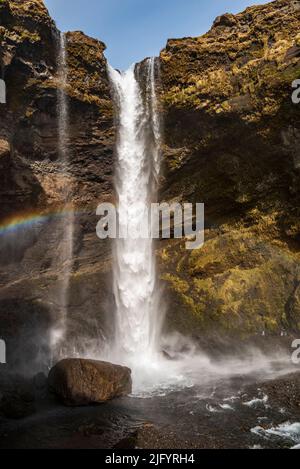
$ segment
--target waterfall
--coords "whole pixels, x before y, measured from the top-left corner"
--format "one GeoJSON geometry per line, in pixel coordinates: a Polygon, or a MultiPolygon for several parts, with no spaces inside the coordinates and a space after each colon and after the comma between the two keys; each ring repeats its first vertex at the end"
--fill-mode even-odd
{"type": "Polygon", "coordinates": [[[160,128],[157,107],[155,79],[155,59],[148,59],[146,66],[138,67],[133,66],[123,74],[109,67],[109,74],[114,90],[117,112],[117,125],[118,129],[117,148],[116,181],[115,186],[118,206],[119,228],[121,233],[129,233],[122,239],[116,239],[114,249],[114,293],[116,305],[115,332],[114,348],[117,359],[133,368],[140,364],[142,367],[155,361],[160,352],[159,345],[162,312],[156,268],[154,246],[151,237],[139,237],[141,227],[150,233],[150,222],[148,214],[151,203],[156,201],[157,178],[159,171],[159,162],[160,128]]]}
{"type": "Polygon", "coordinates": [[[160,172],[160,156],[161,134],[161,124],[159,116],[158,108],[158,104],[156,91],[155,72],[155,63],[156,65],[155,57],[151,57],[153,58],[148,59],[148,80],[147,87],[148,87],[150,100],[149,100],[148,104],[150,111],[151,120],[154,140],[153,156],[154,170],[155,168],[156,184],[157,182],[157,178],[160,172]]]}
{"type": "Polygon", "coordinates": [[[72,184],[70,166],[70,157],[68,148],[69,136],[69,117],[68,100],[66,92],[68,81],[67,48],[67,39],[65,33],[60,33],[58,60],[57,58],[59,84],[57,93],[58,99],[57,108],[58,130],[58,156],[59,170],[61,174],[62,184],[61,194],[62,202],[62,215],[59,228],[60,236],[60,243],[57,255],[57,261],[59,273],[59,280],[57,298],[56,302],[58,309],[56,313],[57,320],[51,332],[51,348],[54,354],[62,357],[67,351],[64,341],[67,330],[67,324],[70,278],[73,260],[74,217],[74,212],[71,201],[72,197],[72,184]]]}
{"type": "Polygon", "coordinates": [[[149,236],[142,236],[141,227],[149,234],[151,230],[151,220],[149,220],[149,209],[152,202],[157,202],[158,177],[160,172],[161,127],[156,89],[156,59],[150,59],[121,73],[108,66],[108,71],[115,100],[117,133],[115,190],[118,208],[119,235],[115,241],[113,262],[114,294],[116,307],[115,316],[115,336],[112,344],[99,358],[128,366],[132,369],[133,387],[133,394],[143,398],[191,386],[202,376],[203,369],[210,364],[206,356],[196,356],[193,341],[178,334],[161,335],[164,316],[164,305],[161,298],[159,281],[157,273],[154,240],[149,236]]]}

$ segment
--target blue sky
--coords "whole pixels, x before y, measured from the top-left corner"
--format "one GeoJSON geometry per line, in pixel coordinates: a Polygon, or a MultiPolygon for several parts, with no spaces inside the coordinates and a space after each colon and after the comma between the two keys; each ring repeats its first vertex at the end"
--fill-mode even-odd
{"type": "Polygon", "coordinates": [[[106,43],[107,47],[106,56],[113,67],[121,69],[125,69],[133,63],[141,60],[148,56],[158,55],[160,50],[164,47],[168,38],[201,35],[209,29],[216,16],[226,12],[238,13],[250,5],[268,3],[262,0],[131,0],[44,0],[58,27],[63,31],[81,30],[91,36],[99,39],[106,43]]]}

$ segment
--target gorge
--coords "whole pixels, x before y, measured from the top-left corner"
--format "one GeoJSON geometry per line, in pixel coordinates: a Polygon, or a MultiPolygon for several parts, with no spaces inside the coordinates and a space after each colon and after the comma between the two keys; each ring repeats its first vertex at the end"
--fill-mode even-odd
{"type": "MultiPolygon", "coordinates": [[[[299,107],[292,102],[293,83],[300,74],[299,1],[281,0],[250,8],[237,15],[225,14],[217,19],[209,32],[198,38],[170,39],[158,58],[147,59],[122,73],[111,68],[106,61],[104,44],[79,32],[59,33],[42,0],[4,0],[0,2],[1,71],[7,85],[7,103],[0,106],[1,219],[0,224],[0,337],[7,345],[7,364],[1,365],[0,394],[12,387],[10,375],[16,375],[25,387],[60,358],[77,357],[106,360],[132,368],[133,396],[95,409],[57,409],[54,404],[39,414],[32,428],[30,419],[8,432],[8,441],[15,446],[68,444],[69,432],[75,432],[81,443],[94,446],[95,431],[100,445],[161,445],[167,434],[167,445],[198,447],[252,447],[263,438],[259,418],[266,417],[269,429],[299,422],[299,375],[285,375],[299,370],[290,362],[291,344],[300,334],[299,205],[299,107]],[[155,202],[206,204],[205,243],[202,249],[187,251],[184,239],[98,240],[96,233],[98,203],[117,203],[121,225],[134,230],[144,219],[148,204],[155,202]],[[38,443],[38,426],[53,420],[60,421],[48,444],[46,432],[38,443]],[[211,419],[213,424],[229,430],[226,435],[211,435],[211,419]],[[241,435],[228,429],[238,427],[247,422],[241,435]],[[289,402],[282,404],[282,394],[291,395],[289,402]],[[87,428],[82,430],[81,419],[88,419],[87,428]],[[63,422],[72,422],[67,431],[63,422]],[[89,441],[81,442],[86,433],[89,441]]],[[[300,442],[298,432],[295,438],[263,442],[268,447],[291,446],[300,442]]],[[[7,434],[7,422],[2,423],[0,434],[7,434]]]]}

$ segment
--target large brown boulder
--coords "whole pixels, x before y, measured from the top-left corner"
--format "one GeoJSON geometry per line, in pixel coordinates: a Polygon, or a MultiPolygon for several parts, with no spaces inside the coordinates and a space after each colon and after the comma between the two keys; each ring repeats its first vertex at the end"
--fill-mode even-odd
{"type": "Polygon", "coordinates": [[[65,405],[73,406],[88,405],[94,403],[102,403],[113,398],[119,397],[130,394],[132,389],[131,370],[125,367],[105,362],[82,359],[64,359],[52,368],[49,374],[48,381],[51,390],[56,393],[65,405]]]}

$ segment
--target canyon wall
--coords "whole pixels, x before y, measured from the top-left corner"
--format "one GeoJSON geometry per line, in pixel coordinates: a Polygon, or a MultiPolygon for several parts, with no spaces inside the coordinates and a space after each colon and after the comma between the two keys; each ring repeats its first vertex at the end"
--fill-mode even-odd
{"type": "Polygon", "coordinates": [[[206,334],[251,335],[280,335],[286,331],[298,333],[300,326],[300,281],[299,258],[300,228],[300,107],[292,103],[292,82],[300,76],[300,1],[278,0],[265,5],[251,7],[239,15],[226,14],[216,19],[211,30],[202,37],[169,40],[166,48],[161,52],[162,84],[162,98],[165,126],[164,170],[165,181],[162,188],[162,196],[165,200],[205,202],[206,240],[204,248],[193,252],[186,252],[182,243],[165,243],[160,252],[161,264],[172,300],[169,316],[170,322],[183,330],[192,329],[199,335],[205,330],[206,334]]]}
{"type": "Polygon", "coordinates": [[[0,336],[6,339],[10,364],[19,357],[36,356],[42,346],[42,354],[47,354],[49,327],[55,320],[62,301],[61,288],[64,272],[60,257],[64,241],[64,219],[65,187],[69,188],[75,207],[74,258],[71,276],[69,299],[69,334],[81,342],[86,338],[102,338],[106,310],[110,311],[110,244],[98,241],[95,230],[97,219],[95,214],[98,203],[112,199],[114,133],[113,110],[104,54],[106,45],[79,32],[67,33],[68,84],[65,90],[69,112],[69,134],[67,143],[68,171],[64,173],[58,152],[58,90],[60,86],[58,64],[60,36],[42,1],[6,0],[0,3],[1,72],[7,86],[7,105],[0,105],[0,168],[2,177],[0,191],[1,216],[0,257],[0,336]],[[42,223],[34,223],[35,218],[44,213],[52,215],[42,223]]]}

